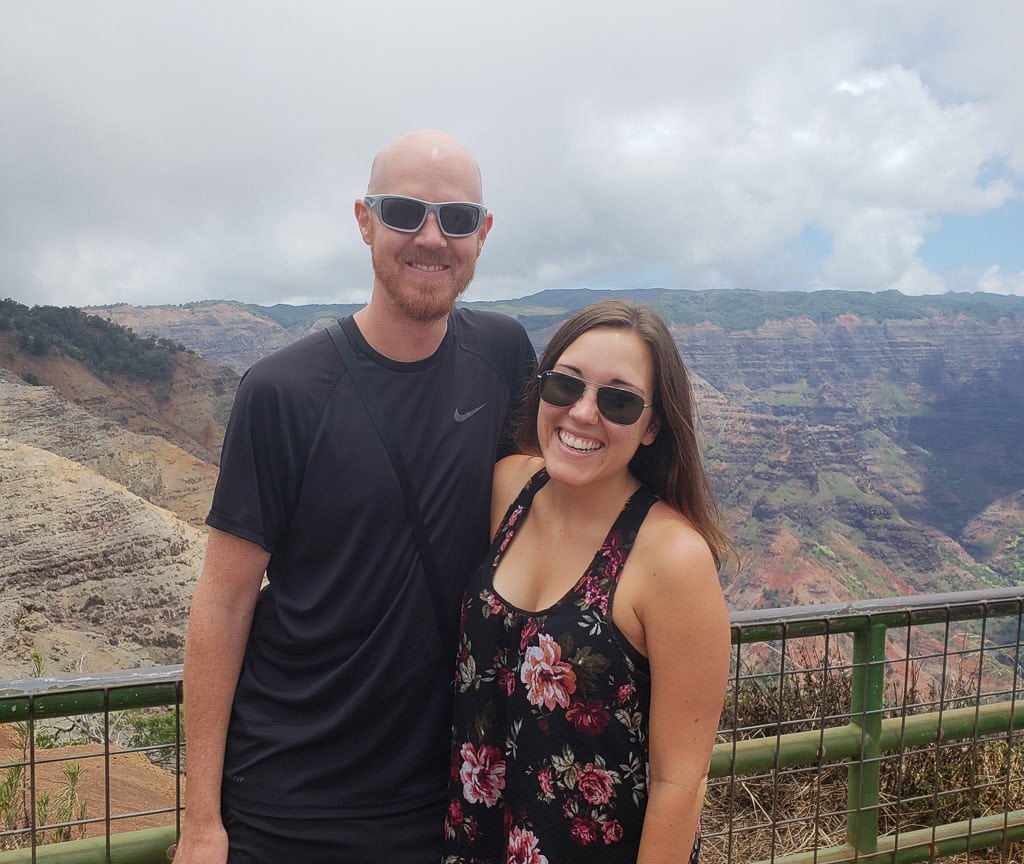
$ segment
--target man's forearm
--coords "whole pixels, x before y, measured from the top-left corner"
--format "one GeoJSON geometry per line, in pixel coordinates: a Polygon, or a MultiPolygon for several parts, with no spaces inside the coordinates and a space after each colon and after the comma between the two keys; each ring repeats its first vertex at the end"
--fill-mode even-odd
{"type": "Polygon", "coordinates": [[[252,616],[240,616],[222,608],[204,603],[198,594],[191,613],[184,668],[184,711],[187,748],[187,770],[186,821],[195,824],[219,822],[221,787],[226,738],[232,704],[252,616]]]}

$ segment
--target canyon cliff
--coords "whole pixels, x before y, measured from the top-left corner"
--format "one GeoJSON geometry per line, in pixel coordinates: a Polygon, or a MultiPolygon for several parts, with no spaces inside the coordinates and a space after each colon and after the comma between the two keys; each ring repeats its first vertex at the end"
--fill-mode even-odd
{"type": "MultiPolygon", "coordinates": [[[[693,376],[705,459],[738,556],[721,571],[732,608],[830,602],[861,597],[959,590],[1024,582],[1024,464],[1017,453],[1024,438],[1024,299],[976,295],[912,298],[893,294],[636,291],[579,291],[541,293],[521,300],[468,303],[518,316],[540,349],[567,314],[593,300],[622,295],[650,305],[665,317],[693,376]]],[[[103,659],[125,646],[119,665],[179,660],[188,597],[200,564],[201,526],[215,478],[220,439],[239,374],[258,358],[356,306],[262,307],[214,300],[180,307],[102,307],[86,311],[158,341],[161,364],[153,381],[83,365],[73,345],[36,345],[15,327],[0,331],[0,433],[5,524],[0,541],[5,656],[25,674],[27,650],[57,650],[47,634],[61,634],[60,664],[69,669],[90,652],[103,659]]]]}

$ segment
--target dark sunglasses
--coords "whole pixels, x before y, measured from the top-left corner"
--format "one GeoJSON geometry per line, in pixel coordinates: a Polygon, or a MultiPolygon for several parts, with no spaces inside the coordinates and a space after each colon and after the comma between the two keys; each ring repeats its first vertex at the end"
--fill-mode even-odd
{"type": "Polygon", "coordinates": [[[471,202],[428,202],[405,196],[380,194],[365,196],[364,201],[387,228],[406,233],[415,233],[421,229],[429,213],[433,213],[443,234],[451,238],[467,237],[475,233],[481,225],[487,213],[486,206],[471,202]]]}
{"type": "MultiPolygon", "coordinates": [[[[632,425],[639,419],[644,409],[653,406],[644,402],[642,395],[632,391],[608,385],[595,385],[597,389],[596,401],[599,412],[606,420],[619,425],[632,425]]],[[[555,407],[570,407],[581,399],[588,384],[594,383],[569,374],[549,369],[537,376],[540,382],[539,393],[542,400],[555,407]]]]}

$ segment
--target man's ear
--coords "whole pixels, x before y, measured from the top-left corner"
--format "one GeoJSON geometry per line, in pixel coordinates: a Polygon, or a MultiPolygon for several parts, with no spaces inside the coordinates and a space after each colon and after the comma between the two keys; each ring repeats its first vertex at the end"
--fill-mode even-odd
{"type": "Polygon", "coordinates": [[[362,199],[356,199],[354,203],[354,211],[363,241],[366,245],[371,245],[372,235],[372,212],[362,199]]]}

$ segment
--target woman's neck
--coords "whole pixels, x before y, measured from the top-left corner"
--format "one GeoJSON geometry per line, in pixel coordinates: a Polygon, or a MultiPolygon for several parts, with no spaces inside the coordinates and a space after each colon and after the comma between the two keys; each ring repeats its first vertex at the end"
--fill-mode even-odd
{"type": "Polygon", "coordinates": [[[546,519],[560,523],[567,534],[572,534],[579,530],[587,530],[593,526],[609,524],[620,511],[625,503],[642,484],[627,471],[602,481],[577,486],[563,483],[552,476],[539,494],[546,498],[546,519]]]}

